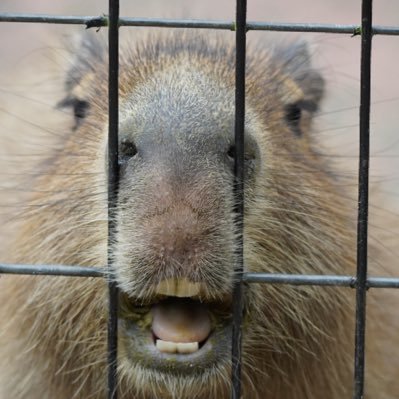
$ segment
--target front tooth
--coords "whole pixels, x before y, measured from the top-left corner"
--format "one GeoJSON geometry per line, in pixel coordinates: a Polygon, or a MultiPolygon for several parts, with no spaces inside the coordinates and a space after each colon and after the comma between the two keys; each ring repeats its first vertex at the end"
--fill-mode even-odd
{"type": "Polygon", "coordinates": [[[158,294],[170,296],[175,296],[176,288],[176,279],[170,279],[166,280],[163,280],[159,282],[156,289],[156,293],[158,294]]]}
{"type": "Polygon", "coordinates": [[[157,294],[180,297],[192,297],[198,295],[200,291],[200,283],[192,282],[185,278],[179,279],[169,279],[161,281],[157,286],[156,291],[157,294]]]}
{"type": "Polygon", "coordinates": [[[192,297],[198,295],[200,291],[200,283],[198,283],[192,282],[184,278],[185,279],[179,279],[177,280],[176,291],[176,296],[181,297],[192,297]]]}
{"type": "Polygon", "coordinates": [[[176,353],[177,351],[177,344],[173,342],[165,341],[158,339],[156,341],[156,346],[159,351],[165,353],[176,353]]]}
{"type": "Polygon", "coordinates": [[[177,343],[177,352],[181,354],[187,354],[196,352],[199,348],[199,343],[197,342],[192,342],[190,343],[177,343]]]}
{"type": "Polygon", "coordinates": [[[165,353],[172,353],[187,354],[196,352],[199,348],[199,343],[197,342],[183,343],[177,343],[168,341],[164,341],[160,339],[156,339],[156,346],[159,351],[165,353]]]}

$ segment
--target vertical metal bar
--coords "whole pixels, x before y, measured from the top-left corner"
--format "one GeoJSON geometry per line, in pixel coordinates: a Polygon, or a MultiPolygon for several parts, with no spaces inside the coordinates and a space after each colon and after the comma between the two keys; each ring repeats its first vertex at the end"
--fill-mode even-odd
{"type": "Polygon", "coordinates": [[[372,0],[363,0],[362,7],[361,72],[360,127],[359,166],[359,185],[358,208],[357,251],[357,279],[356,304],[355,358],[354,387],[354,399],[362,399],[364,395],[365,344],[366,304],[367,255],[368,239],[368,202],[369,180],[369,156],[370,116],[370,102],[371,58],[372,36],[372,0]]]}
{"type": "MultiPolygon", "coordinates": [[[[119,114],[118,87],[119,59],[119,0],[109,0],[109,28],[108,35],[109,57],[109,96],[108,100],[109,112],[108,151],[108,266],[110,269],[112,260],[111,253],[111,245],[115,227],[115,212],[117,197],[117,189],[119,177],[118,154],[118,119],[119,114]]],[[[117,331],[118,289],[116,283],[113,279],[112,274],[109,283],[109,308],[108,331],[108,399],[117,399],[117,331]]]]}
{"type": "Polygon", "coordinates": [[[233,294],[234,301],[233,312],[232,353],[232,399],[239,399],[241,395],[241,345],[242,335],[241,330],[243,311],[243,300],[242,296],[243,286],[242,280],[243,270],[243,239],[244,217],[244,134],[245,112],[245,75],[246,53],[246,18],[247,4],[246,0],[237,0],[236,17],[236,47],[235,116],[235,163],[234,167],[235,179],[235,191],[237,223],[238,236],[237,240],[238,244],[236,274],[238,279],[235,284],[233,294]]]}

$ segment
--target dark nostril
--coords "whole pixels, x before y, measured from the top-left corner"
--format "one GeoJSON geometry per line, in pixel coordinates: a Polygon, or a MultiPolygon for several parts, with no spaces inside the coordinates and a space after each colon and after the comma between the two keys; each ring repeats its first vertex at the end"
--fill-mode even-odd
{"type": "MultiPolygon", "coordinates": [[[[227,152],[228,157],[233,161],[236,155],[236,148],[233,144],[232,146],[230,146],[227,152]]],[[[255,154],[251,152],[247,151],[245,151],[244,154],[244,160],[247,161],[251,161],[255,159],[255,154]]]]}
{"type": "Polygon", "coordinates": [[[227,152],[228,157],[234,160],[236,152],[234,144],[233,146],[230,146],[229,150],[227,152]]]}
{"type": "Polygon", "coordinates": [[[132,141],[125,139],[124,138],[121,142],[121,147],[120,151],[122,156],[125,157],[132,157],[136,155],[138,151],[136,146],[132,141]]]}

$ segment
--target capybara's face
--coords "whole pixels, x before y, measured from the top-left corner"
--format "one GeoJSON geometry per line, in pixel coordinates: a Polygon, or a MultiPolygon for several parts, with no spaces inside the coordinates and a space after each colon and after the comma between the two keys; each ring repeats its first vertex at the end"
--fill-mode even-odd
{"type": "MultiPolygon", "coordinates": [[[[120,175],[116,213],[116,230],[112,246],[114,276],[120,289],[119,330],[119,351],[120,389],[123,397],[229,398],[231,354],[231,307],[238,245],[234,193],[234,51],[226,42],[208,43],[201,38],[173,36],[167,39],[152,39],[122,58],[120,70],[120,175]]],[[[312,274],[342,272],[353,261],[349,254],[346,215],[326,166],[313,149],[312,118],[322,96],[323,80],[310,66],[307,51],[301,44],[280,51],[248,50],[245,137],[245,186],[244,255],[245,271],[312,274]]],[[[312,378],[320,363],[342,355],[327,350],[338,338],[345,297],[331,289],[250,284],[244,290],[243,357],[243,380],[246,397],[275,397],[275,392],[286,392],[290,398],[290,389],[312,378]]],[[[100,122],[106,132],[105,86],[95,83],[105,78],[105,63],[93,64],[88,74],[70,78],[71,104],[83,106],[87,119],[78,114],[77,131],[88,132],[100,122]],[[83,99],[72,99],[82,86],[86,91],[83,99]]],[[[98,150],[99,163],[104,164],[105,151],[98,150]]],[[[83,140],[92,138],[83,134],[83,140]]]]}
{"type": "MultiPolygon", "coordinates": [[[[201,48],[195,51],[166,42],[134,57],[121,66],[120,161],[121,166],[116,217],[117,227],[113,248],[115,277],[120,288],[120,369],[124,384],[148,395],[172,392],[175,397],[189,397],[194,388],[198,395],[228,395],[230,381],[232,290],[235,276],[237,236],[234,194],[234,54],[231,50],[201,48]]],[[[331,220],[331,198],[335,195],[327,174],[321,171],[320,162],[312,149],[310,134],[312,118],[322,94],[322,79],[310,68],[305,48],[300,46],[282,53],[263,55],[263,65],[248,62],[245,161],[245,193],[244,250],[246,271],[309,273],[335,272],[337,252],[346,238],[337,239],[335,233],[338,216],[331,220]]],[[[244,288],[245,309],[243,331],[244,384],[262,384],[263,377],[273,374],[276,385],[292,372],[299,373],[304,359],[315,357],[328,340],[337,323],[324,315],[330,305],[338,306],[340,299],[312,288],[251,285],[244,288]]],[[[273,392],[273,387],[263,387],[264,392],[273,392]]]]}

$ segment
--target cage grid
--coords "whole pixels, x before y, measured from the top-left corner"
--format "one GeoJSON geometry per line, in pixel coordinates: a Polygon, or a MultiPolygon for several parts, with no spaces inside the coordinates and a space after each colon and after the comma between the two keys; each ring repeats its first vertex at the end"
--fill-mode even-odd
{"type": "MultiPolygon", "coordinates": [[[[117,198],[117,190],[119,174],[118,155],[118,106],[119,26],[212,29],[218,29],[236,31],[236,82],[235,105],[235,143],[236,147],[234,173],[235,177],[234,191],[237,200],[238,224],[240,233],[238,238],[239,244],[243,243],[244,181],[243,166],[244,158],[245,86],[246,32],[251,31],[310,32],[361,35],[360,107],[359,118],[359,159],[357,249],[357,268],[356,275],[314,275],[259,273],[244,272],[243,245],[239,246],[238,260],[235,270],[239,277],[233,291],[232,393],[231,398],[238,399],[241,395],[241,335],[242,313],[242,288],[244,283],[258,283],[350,287],[356,289],[356,303],[355,356],[353,386],[353,399],[362,399],[364,395],[366,298],[367,288],[399,288],[399,277],[367,277],[368,208],[370,135],[370,94],[372,37],[377,34],[399,36],[399,26],[372,26],[372,0],[362,0],[361,25],[341,25],[335,24],[251,22],[246,20],[247,0],[236,0],[236,21],[228,21],[180,19],[134,18],[119,16],[119,0],[109,0],[109,15],[97,16],[80,16],[14,13],[0,13],[0,22],[44,23],[57,24],[73,24],[84,25],[88,28],[108,27],[109,56],[108,186],[108,242],[112,236],[115,228],[113,214],[117,198]]],[[[118,289],[115,281],[108,277],[113,274],[110,255],[108,252],[108,265],[98,265],[98,267],[84,267],[77,265],[42,265],[0,264],[0,273],[15,274],[108,278],[109,295],[108,342],[108,399],[117,399],[117,327],[118,289]]]]}

